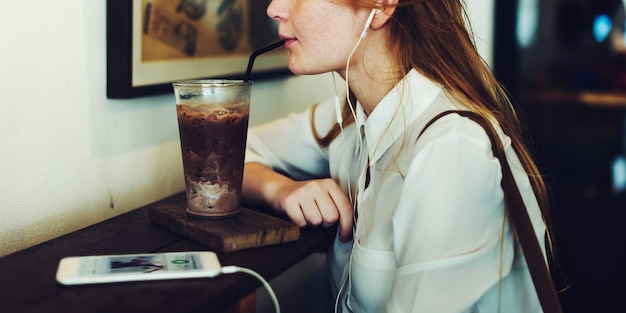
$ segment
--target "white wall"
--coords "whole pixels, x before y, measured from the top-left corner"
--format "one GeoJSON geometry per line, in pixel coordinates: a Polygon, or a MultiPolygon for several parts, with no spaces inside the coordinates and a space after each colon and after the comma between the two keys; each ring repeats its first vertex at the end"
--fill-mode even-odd
{"type": "MultiPolygon", "coordinates": [[[[127,100],[107,100],[106,95],[106,36],[105,32],[106,2],[102,0],[32,0],[28,1],[0,1],[0,124],[0,256],[5,255],[84,227],[179,192],[184,188],[175,113],[172,94],[127,100]]],[[[253,87],[251,125],[258,124],[332,95],[332,80],[329,75],[308,77],[293,77],[282,81],[258,82],[253,87]]],[[[470,6],[476,30],[486,58],[490,59],[492,0],[472,0],[470,6]]]]}
{"type": "Polygon", "coordinates": [[[465,0],[467,7],[470,21],[474,34],[475,43],[479,52],[483,58],[488,64],[489,66],[493,66],[493,40],[495,5],[495,0],[465,0]]]}
{"type": "MultiPolygon", "coordinates": [[[[0,256],[22,249],[136,208],[183,190],[182,170],[173,95],[164,95],[128,100],[107,100],[106,95],[106,0],[71,0],[53,1],[39,0],[20,2],[2,0],[0,4],[0,36],[2,43],[0,65],[0,256]]],[[[321,100],[332,94],[332,80],[329,75],[309,77],[293,77],[283,81],[257,82],[253,87],[251,121],[252,125],[272,119],[290,110],[299,110],[306,104],[321,100]],[[291,103],[299,103],[301,107],[292,107],[291,103]]]]}

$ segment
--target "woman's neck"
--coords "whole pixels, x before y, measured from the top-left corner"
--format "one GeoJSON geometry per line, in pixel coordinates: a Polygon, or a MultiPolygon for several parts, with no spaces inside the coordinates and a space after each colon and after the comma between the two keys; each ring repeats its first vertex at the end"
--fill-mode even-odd
{"type": "MultiPolygon", "coordinates": [[[[385,43],[384,32],[373,32],[365,38],[351,59],[351,64],[349,68],[348,83],[350,89],[363,108],[366,114],[369,115],[379,103],[403,76],[397,73],[400,71],[393,71],[394,65],[391,58],[391,52],[386,48],[385,43]]],[[[344,79],[346,79],[345,70],[341,73],[344,79]]]]}

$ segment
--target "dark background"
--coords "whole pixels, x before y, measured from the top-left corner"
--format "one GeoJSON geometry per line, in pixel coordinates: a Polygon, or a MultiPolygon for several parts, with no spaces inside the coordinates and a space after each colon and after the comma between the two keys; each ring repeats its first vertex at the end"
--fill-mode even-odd
{"type": "MultiPolygon", "coordinates": [[[[526,126],[531,149],[550,188],[553,220],[557,233],[557,247],[562,270],[571,287],[559,295],[565,312],[626,312],[623,300],[626,296],[626,217],[626,198],[623,191],[615,189],[612,168],[617,157],[623,156],[625,150],[626,64],[624,55],[613,51],[607,41],[599,42],[593,38],[593,22],[598,15],[603,14],[617,19],[615,12],[624,11],[620,0],[538,0],[537,12],[539,18],[536,42],[524,48],[517,43],[516,36],[519,0],[496,1],[495,23],[494,72],[511,94],[515,105],[526,126]],[[582,93],[590,93],[601,98],[605,96],[617,96],[610,105],[581,100],[578,96],[582,93]]],[[[617,21],[614,26],[623,27],[624,21],[617,21]]]]}

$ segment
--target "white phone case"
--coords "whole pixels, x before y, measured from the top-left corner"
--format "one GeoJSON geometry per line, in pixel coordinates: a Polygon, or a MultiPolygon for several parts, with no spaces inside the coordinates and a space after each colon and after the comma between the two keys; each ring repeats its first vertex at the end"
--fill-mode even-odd
{"type": "Polygon", "coordinates": [[[213,277],[219,275],[221,271],[221,266],[217,256],[214,252],[200,251],[192,251],[190,252],[179,252],[115,255],[84,256],[68,257],[61,259],[57,272],[56,280],[63,285],[73,285],[107,283],[134,281],[157,280],[192,278],[213,277]]]}

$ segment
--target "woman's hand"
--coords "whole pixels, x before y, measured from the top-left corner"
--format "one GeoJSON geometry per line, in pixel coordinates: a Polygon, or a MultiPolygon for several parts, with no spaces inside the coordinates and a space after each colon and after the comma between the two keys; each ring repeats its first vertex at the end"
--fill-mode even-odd
{"type": "Polygon", "coordinates": [[[261,164],[253,163],[245,165],[244,176],[243,197],[245,201],[256,203],[263,203],[269,205],[278,211],[287,215],[299,227],[311,226],[316,227],[320,226],[329,227],[338,222],[339,226],[340,239],[345,242],[350,240],[352,235],[353,217],[352,207],[347,197],[335,181],[329,178],[304,181],[295,181],[285,176],[275,172],[261,164]]]}
{"type": "Polygon", "coordinates": [[[334,180],[328,178],[323,179],[304,181],[299,181],[281,182],[276,185],[273,192],[274,207],[286,214],[294,223],[301,227],[309,225],[315,227],[319,226],[330,227],[339,221],[341,240],[345,241],[349,240],[352,232],[352,208],[349,201],[346,196],[334,180]]]}

